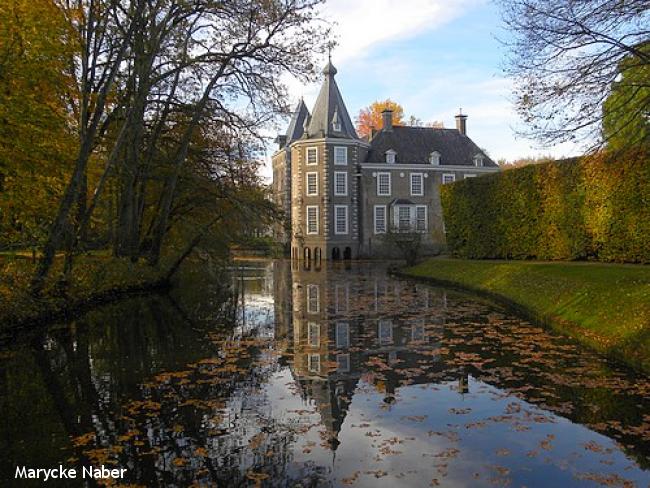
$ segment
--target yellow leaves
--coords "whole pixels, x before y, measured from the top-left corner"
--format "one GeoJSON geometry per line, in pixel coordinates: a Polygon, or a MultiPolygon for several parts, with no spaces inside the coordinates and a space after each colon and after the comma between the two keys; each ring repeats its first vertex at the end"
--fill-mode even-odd
{"type": "Polygon", "coordinates": [[[270,475],[266,473],[262,473],[258,472],[248,471],[246,475],[246,478],[252,481],[257,485],[255,486],[261,486],[262,482],[263,481],[270,478],[270,475]]]}
{"type": "Polygon", "coordinates": [[[267,435],[263,432],[260,432],[251,438],[248,445],[249,449],[253,450],[257,449],[263,444],[266,439],[267,435]]]}
{"type": "Polygon", "coordinates": [[[187,459],[186,458],[178,457],[173,459],[172,464],[177,467],[183,467],[187,465],[189,463],[187,459]]]}
{"type": "Polygon", "coordinates": [[[87,445],[95,440],[96,436],[95,432],[93,431],[74,438],[73,437],[72,442],[73,446],[78,447],[85,446],[87,445]]]}
{"type": "Polygon", "coordinates": [[[207,457],[208,455],[208,450],[202,447],[199,447],[194,450],[194,455],[198,457],[207,457]]]}

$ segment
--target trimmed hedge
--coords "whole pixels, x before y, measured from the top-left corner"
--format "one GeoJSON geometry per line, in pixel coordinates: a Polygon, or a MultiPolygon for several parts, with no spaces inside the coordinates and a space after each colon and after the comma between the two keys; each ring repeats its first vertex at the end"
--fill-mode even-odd
{"type": "Polygon", "coordinates": [[[617,155],[602,153],[582,158],[532,165],[442,186],[441,195],[448,247],[454,255],[467,258],[566,260],[589,259],[620,262],[650,263],[650,155],[647,150],[638,149],[617,155]]]}

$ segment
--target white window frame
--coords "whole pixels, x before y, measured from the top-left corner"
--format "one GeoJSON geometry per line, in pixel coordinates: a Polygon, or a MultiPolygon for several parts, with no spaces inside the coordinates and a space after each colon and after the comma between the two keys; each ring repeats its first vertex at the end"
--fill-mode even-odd
{"type": "Polygon", "coordinates": [[[414,209],[415,213],[414,218],[414,228],[416,232],[426,232],[428,229],[428,207],[425,205],[416,205],[414,209]],[[423,209],[424,211],[424,227],[420,230],[417,225],[418,223],[418,209],[423,209]]]}
{"type": "Polygon", "coordinates": [[[348,196],[348,175],[347,171],[335,171],[334,174],[334,195],[337,196],[348,196]],[[344,177],[344,192],[342,192],[342,193],[338,191],[338,183],[337,179],[340,175],[344,177]]]}
{"type": "Polygon", "coordinates": [[[306,233],[309,235],[319,235],[319,206],[315,205],[306,205],[305,208],[305,213],[306,233]],[[310,220],[309,216],[312,209],[315,209],[315,230],[310,231],[310,220]]]}
{"type": "Polygon", "coordinates": [[[413,225],[413,205],[396,205],[394,213],[394,222],[395,226],[399,231],[404,230],[408,231],[412,229],[413,225]],[[408,224],[406,226],[402,226],[402,220],[408,220],[408,224]],[[403,219],[403,211],[406,211],[407,215],[407,219],[403,219]]]}
{"type": "Polygon", "coordinates": [[[373,218],[374,224],[374,234],[385,234],[387,230],[387,223],[388,219],[387,216],[387,205],[375,205],[374,208],[373,218]],[[383,209],[383,229],[380,230],[378,227],[377,211],[379,208],[383,209]]]}
{"type": "Polygon", "coordinates": [[[306,296],[307,304],[307,312],[311,314],[316,314],[320,312],[320,288],[318,284],[308,284],[307,287],[307,292],[306,296]],[[315,291],[315,295],[312,297],[312,290],[315,291]]]}
{"type": "Polygon", "coordinates": [[[397,154],[394,150],[390,149],[385,153],[385,160],[387,164],[395,164],[396,162],[396,154],[397,154]]]}
{"type": "Polygon", "coordinates": [[[332,124],[334,133],[335,132],[341,132],[341,123],[339,122],[333,122],[332,124]]]}
{"type": "Polygon", "coordinates": [[[346,166],[348,163],[348,150],[347,146],[335,146],[334,149],[334,165],[342,166],[346,166]],[[342,161],[339,159],[338,155],[341,151],[344,155],[344,157],[342,161]]]}
{"type": "Polygon", "coordinates": [[[484,156],[480,154],[476,154],[473,159],[474,161],[474,165],[477,167],[483,167],[484,165],[484,156]]]}
{"type": "Polygon", "coordinates": [[[433,151],[430,155],[430,156],[429,160],[430,164],[438,166],[440,163],[441,156],[439,152],[435,151],[433,151]]]}
{"type": "Polygon", "coordinates": [[[305,164],[309,166],[317,165],[318,163],[318,147],[307,147],[306,149],[305,164]],[[310,162],[310,153],[311,153],[315,154],[314,158],[314,162],[310,162]]]}
{"type": "Polygon", "coordinates": [[[318,196],[319,191],[318,176],[318,172],[307,172],[305,175],[305,183],[306,181],[305,188],[306,196],[318,196]],[[310,192],[310,180],[309,182],[310,177],[314,177],[315,188],[315,192],[310,192]]]}
{"type": "Polygon", "coordinates": [[[422,173],[410,173],[410,192],[411,196],[424,196],[424,174],[422,173]],[[420,183],[420,191],[417,193],[414,192],[414,185],[413,183],[414,177],[419,177],[420,183]]]}
{"type": "Polygon", "coordinates": [[[348,353],[342,353],[344,354],[339,354],[336,356],[337,366],[337,372],[345,373],[350,371],[350,354],[348,353]]]}
{"type": "Polygon", "coordinates": [[[393,344],[393,329],[391,320],[383,319],[378,320],[378,338],[379,344],[393,344]],[[382,330],[388,330],[388,334],[385,338],[382,333],[382,330]]]}
{"type": "Polygon", "coordinates": [[[399,231],[403,230],[419,232],[427,232],[428,228],[428,205],[395,205],[393,212],[393,224],[399,231]],[[418,209],[424,209],[424,228],[418,228],[418,209]],[[407,220],[401,216],[402,212],[408,212],[408,226],[401,226],[402,221],[407,220]]]}
{"type": "Polygon", "coordinates": [[[451,173],[443,173],[442,178],[442,184],[447,184],[455,182],[455,174],[451,173]],[[451,181],[445,182],[445,178],[447,177],[451,177],[451,181]]]}
{"type": "Polygon", "coordinates": [[[389,172],[378,172],[377,175],[377,184],[376,188],[377,192],[377,196],[391,196],[392,184],[391,177],[391,173],[389,172]],[[380,191],[381,187],[380,181],[382,176],[387,176],[388,180],[388,191],[387,193],[383,193],[380,191]]]}
{"type": "Polygon", "coordinates": [[[349,209],[348,205],[334,205],[334,235],[347,235],[349,232],[349,209]],[[338,225],[339,211],[344,210],[345,218],[345,231],[339,231],[338,225]]]}
{"type": "Polygon", "coordinates": [[[308,370],[311,372],[320,373],[320,354],[316,353],[313,353],[308,355],[308,370]]]}
{"type": "Polygon", "coordinates": [[[337,322],[336,325],[335,336],[336,334],[336,347],[341,349],[350,347],[350,339],[349,322],[337,322]]]}
{"type": "Polygon", "coordinates": [[[320,324],[316,322],[308,322],[308,335],[307,337],[309,346],[314,347],[320,347],[320,324]]]}

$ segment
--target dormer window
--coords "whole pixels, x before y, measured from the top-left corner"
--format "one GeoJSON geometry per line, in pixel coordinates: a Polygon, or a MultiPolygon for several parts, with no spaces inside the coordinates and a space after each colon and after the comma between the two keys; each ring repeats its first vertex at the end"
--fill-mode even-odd
{"type": "Polygon", "coordinates": [[[474,165],[478,167],[482,167],[484,164],[484,156],[482,154],[478,154],[473,157],[474,165]]]}
{"type": "Polygon", "coordinates": [[[438,151],[434,151],[430,154],[430,158],[429,160],[430,164],[435,165],[440,165],[440,153],[436,152],[438,151]]]}
{"type": "Polygon", "coordinates": [[[332,119],[332,128],[334,132],[341,132],[341,124],[338,115],[338,109],[335,109],[332,119]]]}
{"type": "Polygon", "coordinates": [[[396,153],[394,150],[390,149],[391,150],[386,151],[385,155],[386,157],[386,163],[391,164],[395,164],[396,160],[396,153]]]}

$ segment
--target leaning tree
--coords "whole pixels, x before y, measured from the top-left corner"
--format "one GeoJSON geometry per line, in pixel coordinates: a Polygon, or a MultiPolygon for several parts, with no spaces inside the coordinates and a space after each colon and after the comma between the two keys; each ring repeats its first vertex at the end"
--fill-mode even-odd
{"type": "MultiPolygon", "coordinates": [[[[627,71],[646,72],[650,61],[650,51],[644,48],[650,37],[650,0],[498,0],[506,26],[513,35],[504,43],[510,48],[505,72],[515,79],[515,94],[517,110],[526,124],[521,133],[544,144],[554,144],[570,141],[577,142],[593,149],[606,142],[607,132],[602,133],[603,104],[610,94],[613,86],[622,79],[634,79],[635,83],[626,96],[617,98],[616,116],[636,121],[640,117],[647,117],[650,110],[650,98],[637,96],[638,92],[649,86],[650,78],[626,77],[627,71]]],[[[626,126],[623,119],[618,125],[626,126]]]]}

